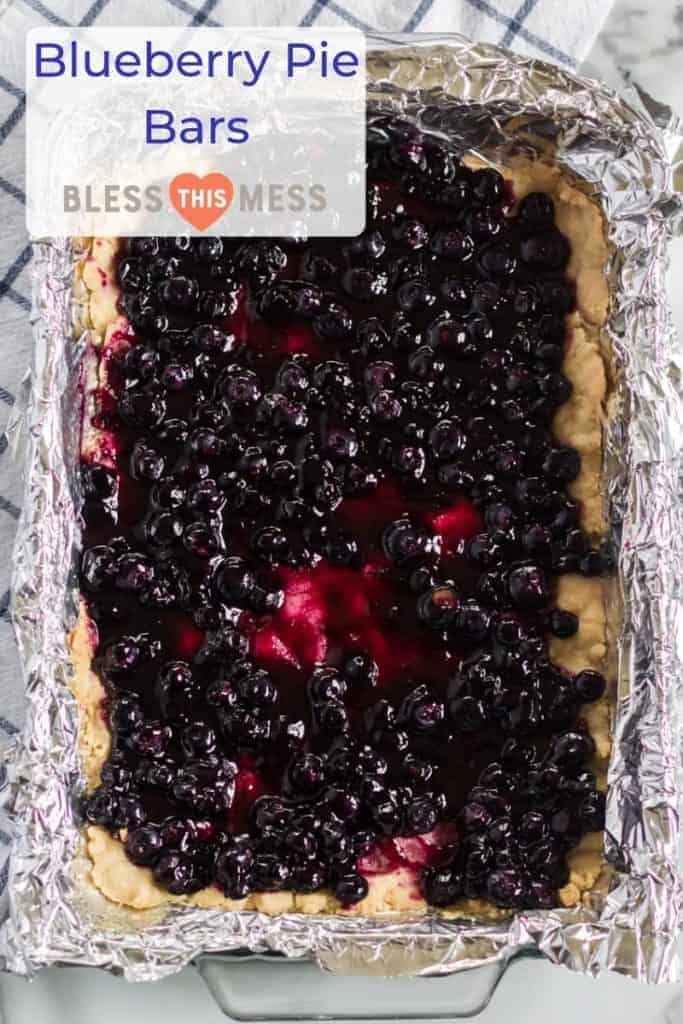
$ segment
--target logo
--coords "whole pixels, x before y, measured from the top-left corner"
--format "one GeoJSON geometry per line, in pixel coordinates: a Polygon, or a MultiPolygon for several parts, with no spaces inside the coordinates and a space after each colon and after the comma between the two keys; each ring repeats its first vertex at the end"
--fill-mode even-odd
{"type": "Polygon", "coordinates": [[[234,194],[234,187],[230,178],[221,173],[213,172],[201,177],[192,173],[182,173],[173,178],[169,186],[169,193],[171,202],[177,213],[197,230],[201,231],[205,230],[218,220],[231,204],[234,194]]]}
{"type": "MultiPolygon", "coordinates": [[[[325,186],[319,182],[309,185],[276,183],[234,184],[229,177],[219,172],[208,173],[202,177],[190,172],[184,172],[175,176],[168,185],[169,213],[172,209],[198,232],[204,231],[212,225],[232,206],[237,216],[242,215],[242,224],[232,225],[238,230],[244,227],[244,218],[261,214],[276,216],[286,213],[300,215],[324,213],[328,208],[325,186]]],[[[65,185],[63,191],[63,208],[65,213],[81,212],[91,214],[143,213],[164,216],[167,212],[164,205],[162,185],[155,184],[144,187],[135,184],[101,183],[97,186],[65,185]]],[[[149,231],[156,232],[156,218],[148,222],[149,231]]],[[[139,222],[134,224],[134,229],[140,232],[142,228],[139,222]]]]}

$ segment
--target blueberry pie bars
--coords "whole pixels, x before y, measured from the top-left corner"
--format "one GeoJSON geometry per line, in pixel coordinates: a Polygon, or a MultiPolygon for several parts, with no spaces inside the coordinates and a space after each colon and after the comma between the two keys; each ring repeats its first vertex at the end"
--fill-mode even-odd
{"type": "Polygon", "coordinates": [[[110,900],[140,910],[173,901],[215,908],[371,913],[432,907],[481,915],[576,904],[607,885],[601,853],[610,718],[605,535],[601,489],[602,429],[608,396],[606,241],[602,214],[592,200],[551,161],[511,155],[494,168],[396,120],[375,127],[368,140],[367,230],[350,239],[96,238],[85,242],[76,267],[93,343],[85,362],[82,453],[83,529],[80,619],[70,638],[88,789],[82,812],[92,882],[110,900]]]}

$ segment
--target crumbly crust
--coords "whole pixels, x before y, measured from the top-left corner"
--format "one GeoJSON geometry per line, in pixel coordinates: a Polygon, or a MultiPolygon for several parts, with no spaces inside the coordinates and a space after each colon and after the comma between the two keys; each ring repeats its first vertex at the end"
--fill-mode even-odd
{"type": "MultiPolygon", "coordinates": [[[[608,312],[607,249],[603,217],[597,205],[553,163],[514,156],[497,168],[511,184],[517,201],[533,190],[548,192],[555,201],[557,225],[571,243],[571,256],[567,273],[576,286],[576,309],[568,318],[569,342],[562,370],[574,386],[572,395],[557,413],[553,426],[557,439],[576,448],[581,456],[581,472],[568,491],[581,505],[581,524],[595,543],[606,534],[601,483],[603,431],[609,387],[610,360],[604,330],[608,312]]],[[[156,884],[150,869],[136,866],[124,854],[125,830],[117,837],[94,825],[84,831],[92,883],[107,899],[137,911],[174,903],[224,910],[256,910],[271,914],[294,912],[311,914],[342,913],[372,915],[389,911],[419,911],[427,909],[410,868],[370,877],[367,898],[345,911],[330,891],[305,894],[287,892],[254,893],[239,902],[225,898],[217,888],[207,888],[191,896],[175,897],[156,884]]],[[[586,667],[606,672],[608,645],[605,580],[566,575],[557,580],[557,604],[579,616],[579,631],[569,639],[550,638],[550,657],[557,665],[574,673],[586,667]]],[[[93,626],[83,602],[78,621],[70,637],[73,666],[72,689],[80,710],[80,745],[88,788],[95,787],[110,749],[110,734],[100,711],[105,689],[92,668],[93,626]]],[[[125,320],[118,314],[115,269],[118,239],[86,239],[75,269],[84,325],[90,329],[94,346],[108,343],[117,330],[125,329],[125,320]]],[[[569,855],[570,879],[558,896],[563,907],[590,902],[595,892],[606,891],[608,875],[602,856],[603,833],[589,833],[569,855]]],[[[611,699],[607,696],[582,711],[597,747],[592,766],[601,788],[605,788],[610,745],[611,699]]],[[[447,914],[504,917],[509,913],[481,900],[460,900],[447,914]]],[[[90,454],[98,448],[100,439],[90,423],[87,395],[82,448],[90,454]]],[[[104,365],[93,367],[87,391],[106,384],[104,365]]],[[[483,163],[474,157],[464,160],[472,167],[483,163]]]]}

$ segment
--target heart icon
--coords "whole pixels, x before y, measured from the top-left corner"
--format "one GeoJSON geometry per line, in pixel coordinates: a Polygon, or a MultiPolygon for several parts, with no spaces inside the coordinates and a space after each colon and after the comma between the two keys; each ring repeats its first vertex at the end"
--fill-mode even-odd
{"type": "Polygon", "coordinates": [[[213,172],[201,177],[193,173],[181,173],[170,182],[169,193],[172,204],[178,214],[199,231],[205,230],[221,217],[229,207],[234,197],[234,186],[230,178],[221,173],[213,172]]]}

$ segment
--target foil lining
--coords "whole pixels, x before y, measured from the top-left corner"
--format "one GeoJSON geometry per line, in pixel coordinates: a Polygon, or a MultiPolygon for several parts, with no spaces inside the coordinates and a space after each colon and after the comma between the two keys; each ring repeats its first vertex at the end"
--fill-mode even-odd
{"type": "Polygon", "coordinates": [[[605,437],[605,495],[618,567],[613,590],[618,684],[604,851],[615,872],[608,896],[590,907],[521,913],[508,920],[449,919],[437,913],[372,919],[211,911],[176,905],[161,912],[130,913],[107,904],[88,884],[75,804],[82,785],[77,746],[77,712],[68,688],[69,660],[65,639],[77,606],[74,570],[79,544],[76,482],[80,420],[79,374],[88,334],[75,339],[72,249],[67,240],[36,241],[33,260],[35,357],[26,407],[15,416],[13,442],[26,470],[24,507],[16,545],[12,611],[27,690],[27,725],[8,755],[4,810],[15,837],[9,879],[10,915],[0,930],[0,955],[6,970],[29,975],[45,964],[99,965],[134,980],[151,980],[174,972],[203,953],[253,951],[316,958],[321,965],[337,972],[439,975],[536,950],[556,963],[594,974],[609,968],[650,982],[675,981],[679,968],[676,951],[683,887],[677,871],[681,770],[679,709],[683,627],[679,592],[683,571],[683,535],[678,475],[683,426],[679,358],[664,290],[667,240],[682,218],[674,186],[675,154],[682,138],[676,120],[633,88],[625,100],[593,81],[579,79],[555,67],[457,37],[409,36],[369,39],[369,109],[399,112],[489,158],[500,159],[512,146],[546,153],[585,182],[605,210],[611,248],[608,270],[612,302],[608,333],[614,354],[615,388],[605,437]]]}

